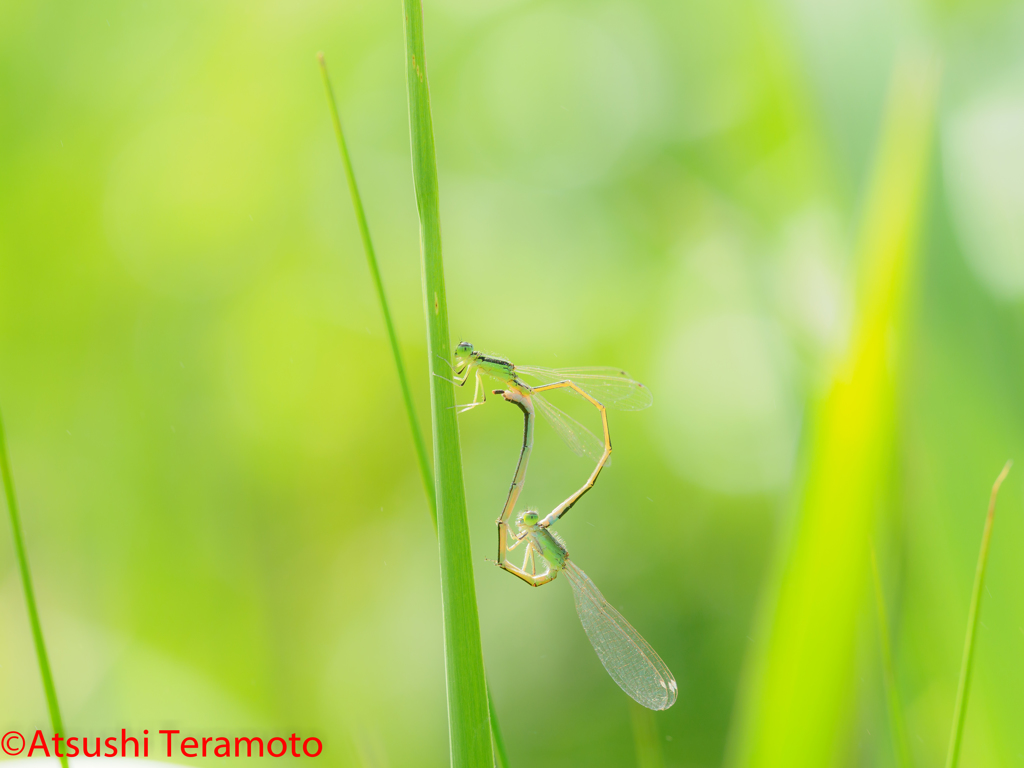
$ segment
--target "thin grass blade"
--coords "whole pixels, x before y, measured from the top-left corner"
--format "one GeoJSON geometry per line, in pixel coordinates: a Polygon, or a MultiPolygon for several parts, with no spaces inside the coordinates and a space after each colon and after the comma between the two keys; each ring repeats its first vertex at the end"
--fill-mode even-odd
{"type": "Polygon", "coordinates": [[[875,551],[873,546],[871,552],[871,560],[878,616],[880,645],[891,733],[898,762],[901,768],[912,768],[912,760],[906,730],[901,701],[899,695],[892,656],[889,627],[883,589],[875,551]]]}
{"type": "Polygon", "coordinates": [[[337,140],[368,265],[380,305],[392,352],[401,391],[408,418],[414,446],[434,528],[437,529],[437,517],[434,481],[425,443],[415,411],[412,396],[392,319],[362,202],[341,124],[340,116],[323,53],[318,53],[318,60],[337,140]]]}
{"type": "Polygon", "coordinates": [[[488,684],[488,703],[491,722],[492,741],[494,752],[496,768],[510,768],[503,736],[488,684]]]}
{"type": "Polygon", "coordinates": [[[1008,461],[993,484],[978,560],[972,594],[967,625],[967,631],[959,680],[946,768],[955,768],[958,764],[968,701],[973,661],[975,639],[980,613],[981,599],[987,565],[996,501],[999,489],[1006,477],[1012,465],[1012,461],[1008,461]]]}
{"type": "MultiPolygon", "coordinates": [[[[22,581],[27,610],[46,700],[54,733],[66,736],[58,703],[57,695],[45,645],[41,623],[37,609],[20,519],[2,416],[0,413],[0,477],[3,482],[12,529],[12,536],[22,581]]],[[[61,768],[68,768],[68,757],[60,756],[61,768]]]]}
{"type": "Polygon", "coordinates": [[[437,172],[424,45],[422,8],[419,0],[404,0],[407,76],[413,174],[420,225],[423,296],[427,328],[427,347],[430,385],[441,580],[451,758],[452,768],[492,768],[494,763],[490,722],[472,564],[461,455],[455,407],[454,386],[443,367],[451,358],[450,339],[442,255],[437,172]]]}

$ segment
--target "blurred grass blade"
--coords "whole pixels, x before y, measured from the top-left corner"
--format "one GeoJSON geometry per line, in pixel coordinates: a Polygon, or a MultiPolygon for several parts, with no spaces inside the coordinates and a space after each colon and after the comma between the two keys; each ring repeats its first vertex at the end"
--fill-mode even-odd
{"type": "MultiPolygon", "coordinates": [[[[392,348],[395,364],[401,387],[433,524],[437,533],[437,523],[435,489],[424,439],[416,416],[395,330],[393,326],[362,203],[340,121],[340,116],[329,77],[324,56],[321,52],[318,59],[339,147],[365,251],[377,292],[392,348]]],[[[508,763],[504,743],[489,689],[488,700],[494,746],[499,768],[508,768],[508,763]]]]}
{"type": "Polygon", "coordinates": [[[506,754],[504,740],[491,694],[491,691],[488,682],[488,703],[496,768],[511,768],[506,754]]]}
{"type": "Polygon", "coordinates": [[[859,238],[857,263],[862,268],[856,321],[847,351],[832,372],[831,380],[813,408],[802,487],[798,491],[793,525],[782,539],[760,608],[755,637],[738,700],[728,757],[730,765],[799,768],[828,766],[843,752],[853,710],[855,649],[867,582],[867,566],[875,507],[882,497],[892,438],[892,415],[895,381],[891,363],[898,358],[903,312],[930,154],[938,76],[935,60],[926,55],[903,60],[896,68],[859,238]]]}
{"type": "Polygon", "coordinates": [[[966,637],[959,680],[946,768],[955,768],[958,763],[967,707],[973,660],[973,652],[977,626],[979,620],[981,596],[984,583],[994,517],[995,506],[998,492],[1012,465],[1012,461],[1008,461],[993,484],[978,560],[969,611],[966,637]]]}
{"type": "Polygon", "coordinates": [[[630,699],[628,705],[630,709],[637,768],[665,768],[655,715],[653,711],[644,707],[630,699]]]}
{"type": "Polygon", "coordinates": [[[885,683],[891,734],[898,762],[901,768],[912,768],[912,760],[908,742],[902,708],[897,686],[893,662],[887,613],[881,579],[874,547],[871,547],[871,560],[877,607],[884,682],[885,683]]]}
{"type": "MultiPolygon", "coordinates": [[[[12,536],[21,576],[28,615],[52,726],[55,733],[68,736],[63,726],[52,675],[47,654],[40,620],[35,600],[20,520],[7,446],[2,414],[0,414],[0,474],[5,490],[6,499],[12,527],[12,536]]],[[[61,768],[68,768],[68,760],[66,756],[60,756],[61,768]]]]}
{"type": "Polygon", "coordinates": [[[449,364],[451,354],[442,255],[437,172],[424,47],[422,9],[419,0],[404,0],[408,92],[413,173],[421,238],[421,261],[430,384],[439,545],[451,758],[453,768],[492,768],[494,763],[469,534],[454,393],[449,364]]]}
{"type": "Polygon", "coordinates": [[[387,301],[365,214],[343,132],[339,113],[327,69],[323,53],[318,53],[318,60],[331,113],[332,120],[367,261],[377,294],[390,344],[413,439],[415,449],[433,523],[436,531],[437,520],[435,490],[432,473],[424,439],[416,416],[411,392],[401,355],[396,333],[387,301]]]}

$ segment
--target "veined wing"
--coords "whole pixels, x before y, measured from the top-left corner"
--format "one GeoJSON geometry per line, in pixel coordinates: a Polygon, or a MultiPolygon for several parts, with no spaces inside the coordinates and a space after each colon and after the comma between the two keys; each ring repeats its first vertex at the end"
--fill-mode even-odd
{"type": "MultiPolygon", "coordinates": [[[[582,457],[588,458],[596,462],[600,460],[604,452],[604,442],[600,439],[588,428],[552,404],[542,395],[536,395],[531,398],[537,411],[541,413],[545,419],[575,453],[582,457]]],[[[606,465],[611,463],[610,457],[606,465]]]]}
{"type": "Polygon", "coordinates": [[[621,615],[606,600],[590,579],[571,561],[567,561],[564,570],[572,586],[576,608],[583,627],[602,664],[616,683],[639,704],[654,710],[663,710],[672,706],[677,698],[677,684],[670,670],[651,647],[621,615]]]}
{"type": "Polygon", "coordinates": [[[632,379],[626,371],[611,367],[586,367],[551,369],[526,366],[515,366],[516,373],[536,380],[543,385],[565,380],[571,380],[607,407],[627,411],[633,411],[645,409],[653,403],[653,397],[649,389],[643,384],[632,379]]]}

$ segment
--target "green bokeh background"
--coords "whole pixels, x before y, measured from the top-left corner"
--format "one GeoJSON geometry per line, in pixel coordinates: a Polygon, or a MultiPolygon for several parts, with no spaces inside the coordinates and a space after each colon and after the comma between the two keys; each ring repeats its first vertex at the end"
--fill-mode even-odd
{"type": "MultiPolygon", "coordinates": [[[[421,418],[428,417],[426,356],[405,96],[402,20],[399,2],[5,2],[0,7],[0,393],[42,617],[67,728],[78,735],[173,727],[199,735],[297,731],[324,739],[323,761],[336,766],[444,766],[448,755],[437,552],[386,338],[352,215],[314,57],[326,51],[421,418]]],[[[679,703],[655,720],[666,766],[718,766],[724,761],[759,604],[772,598],[772,564],[800,493],[813,403],[857,324],[857,239],[895,61],[927,46],[942,60],[942,86],[898,369],[894,448],[877,535],[911,747],[919,765],[939,765],[946,750],[972,578],[989,486],[1006,458],[1024,455],[1024,19],[1019,3],[971,3],[424,0],[452,329],[459,337],[528,365],[622,365],[655,392],[652,410],[613,415],[615,462],[559,529],[580,565],[661,654],[680,680],[679,703]]],[[[484,649],[497,708],[514,766],[634,766],[630,703],[604,672],[581,631],[566,583],[532,591],[486,563],[521,438],[520,412],[496,400],[460,418],[484,649]]],[[[1010,474],[996,524],[964,748],[964,765],[1018,765],[1024,752],[1024,482],[1010,474]]],[[[0,730],[47,728],[47,716],[7,527],[0,535],[0,730]]],[[[871,602],[860,612],[858,665],[835,765],[893,765],[871,602]]],[[[548,510],[581,483],[589,468],[541,425],[523,502],[548,510]]]]}

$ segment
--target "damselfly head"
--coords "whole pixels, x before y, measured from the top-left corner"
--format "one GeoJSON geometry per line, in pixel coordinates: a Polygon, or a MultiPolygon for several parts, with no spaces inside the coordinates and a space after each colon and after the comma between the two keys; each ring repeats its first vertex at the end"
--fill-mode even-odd
{"type": "Polygon", "coordinates": [[[462,341],[456,347],[454,353],[454,357],[456,361],[463,361],[471,357],[474,351],[474,347],[471,343],[462,341]]]}
{"type": "Polygon", "coordinates": [[[520,514],[517,520],[518,527],[522,530],[530,529],[538,524],[540,517],[538,512],[534,510],[527,510],[520,514]]]}

